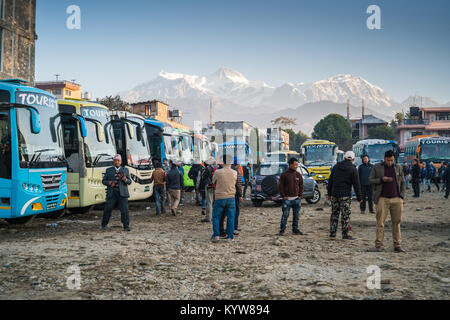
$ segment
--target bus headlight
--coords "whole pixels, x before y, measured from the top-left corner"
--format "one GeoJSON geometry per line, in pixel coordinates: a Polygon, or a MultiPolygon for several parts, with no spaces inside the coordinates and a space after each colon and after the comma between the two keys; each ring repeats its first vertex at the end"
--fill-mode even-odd
{"type": "Polygon", "coordinates": [[[22,184],[23,189],[28,190],[28,185],[25,183],[22,184]]]}

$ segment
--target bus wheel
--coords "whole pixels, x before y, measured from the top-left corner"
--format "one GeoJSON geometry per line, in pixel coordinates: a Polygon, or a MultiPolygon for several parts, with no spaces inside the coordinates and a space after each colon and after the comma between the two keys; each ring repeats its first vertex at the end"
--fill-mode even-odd
{"type": "Polygon", "coordinates": [[[13,225],[18,225],[22,224],[23,225],[31,223],[31,221],[33,221],[36,216],[37,215],[29,215],[31,216],[27,216],[19,218],[3,219],[6,221],[10,224],[13,225]]]}
{"type": "Polygon", "coordinates": [[[60,218],[64,216],[66,211],[64,209],[56,211],[47,213],[45,213],[38,216],[47,219],[56,219],[60,218]]]}
{"type": "Polygon", "coordinates": [[[92,210],[93,206],[91,205],[92,206],[80,207],[74,208],[70,208],[69,211],[74,214],[84,214],[88,213],[92,210]]]}

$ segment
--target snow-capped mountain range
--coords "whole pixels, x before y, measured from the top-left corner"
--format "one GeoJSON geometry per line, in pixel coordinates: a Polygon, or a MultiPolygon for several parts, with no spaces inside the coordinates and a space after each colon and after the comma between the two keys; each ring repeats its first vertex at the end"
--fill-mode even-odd
{"type": "MultiPolygon", "coordinates": [[[[209,100],[213,99],[213,106],[214,120],[245,120],[252,124],[269,126],[271,123],[257,124],[252,123],[252,119],[264,114],[277,116],[284,115],[297,118],[298,129],[305,129],[301,115],[280,113],[293,108],[297,108],[305,104],[322,102],[314,106],[323,106],[323,101],[329,104],[344,104],[349,99],[351,106],[360,107],[363,98],[365,102],[366,114],[375,113],[389,120],[397,110],[398,111],[408,103],[411,97],[400,104],[396,102],[379,87],[360,77],[347,74],[336,75],[329,78],[311,83],[286,83],[278,87],[272,86],[262,81],[251,81],[238,71],[223,67],[208,76],[191,75],[161,71],[155,79],[141,84],[128,91],[120,93],[121,97],[129,103],[141,101],[156,99],[169,103],[171,107],[183,110],[185,122],[189,125],[195,120],[209,121],[209,100]],[[242,118],[245,113],[246,117],[242,118]]],[[[319,109],[315,110],[320,118],[326,115],[319,109]]],[[[430,98],[427,102],[436,103],[430,98]]]]}

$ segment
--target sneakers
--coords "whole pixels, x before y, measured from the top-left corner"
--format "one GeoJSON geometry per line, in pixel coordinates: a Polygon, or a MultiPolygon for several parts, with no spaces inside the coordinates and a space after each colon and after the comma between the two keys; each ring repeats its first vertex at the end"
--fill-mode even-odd
{"type": "Polygon", "coordinates": [[[336,238],[336,234],[331,234],[330,233],[329,238],[334,240],[336,238]]]}
{"type": "Polygon", "coordinates": [[[378,246],[375,248],[376,253],[377,252],[383,252],[384,249],[382,248],[384,247],[378,246]]]}
{"type": "Polygon", "coordinates": [[[202,219],[201,222],[204,223],[208,223],[211,221],[207,219],[202,219]]]}
{"type": "Polygon", "coordinates": [[[101,226],[101,230],[104,231],[108,230],[107,229],[107,227],[105,226],[101,226]]]}
{"type": "Polygon", "coordinates": [[[284,236],[285,232],[286,231],[282,230],[279,232],[279,236],[284,236]]]}
{"type": "Polygon", "coordinates": [[[206,210],[204,209],[202,209],[202,215],[206,215],[206,210]]]}
{"type": "Polygon", "coordinates": [[[394,252],[399,253],[406,253],[406,249],[405,251],[402,247],[395,247],[394,250],[394,252]]]}
{"type": "Polygon", "coordinates": [[[227,242],[234,242],[234,238],[229,238],[228,237],[227,242]]]}
{"type": "Polygon", "coordinates": [[[365,214],[365,211],[362,211],[359,213],[364,214],[365,214]]]}
{"type": "Polygon", "coordinates": [[[370,211],[371,214],[375,214],[375,211],[371,210],[373,211],[370,211]]]}
{"type": "Polygon", "coordinates": [[[234,233],[234,235],[239,235],[240,234],[238,230],[235,230],[234,233]]]}
{"type": "Polygon", "coordinates": [[[125,226],[124,231],[130,232],[128,231],[131,231],[130,227],[126,227],[125,226]]]}
{"type": "Polygon", "coordinates": [[[355,238],[349,235],[343,235],[342,239],[351,240],[355,240],[355,238]]]}
{"type": "Polygon", "coordinates": [[[219,242],[220,238],[219,240],[219,237],[215,236],[217,237],[213,237],[212,236],[211,241],[215,243],[218,242],[219,242]]]}
{"type": "Polygon", "coordinates": [[[294,230],[293,233],[295,235],[303,235],[303,231],[302,233],[301,231],[297,229],[298,230],[294,230]]]}

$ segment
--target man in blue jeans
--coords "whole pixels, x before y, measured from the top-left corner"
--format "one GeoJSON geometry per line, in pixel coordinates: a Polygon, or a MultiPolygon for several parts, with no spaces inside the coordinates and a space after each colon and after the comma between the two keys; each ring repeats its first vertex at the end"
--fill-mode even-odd
{"type": "Polygon", "coordinates": [[[219,241],[220,232],[219,230],[220,220],[223,212],[225,212],[227,219],[227,227],[226,229],[228,241],[233,241],[234,237],[235,204],[236,184],[238,175],[236,171],[232,169],[230,164],[224,164],[223,168],[216,170],[212,178],[213,186],[215,186],[215,200],[214,200],[212,217],[213,221],[213,230],[212,241],[216,242],[219,241]]]}
{"type": "Polygon", "coordinates": [[[297,171],[298,165],[298,160],[292,157],[289,161],[289,168],[280,175],[279,186],[280,195],[282,198],[282,215],[279,236],[284,235],[290,210],[292,207],[293,215],[292,233],[296,235],[302,235],[303,233],[299,230],[298,223],[301,206],[301,200],[304,189],[303,178],[301,174],[297,171]]]}

